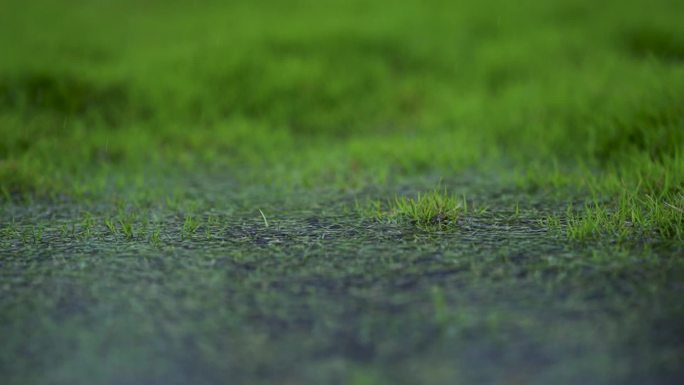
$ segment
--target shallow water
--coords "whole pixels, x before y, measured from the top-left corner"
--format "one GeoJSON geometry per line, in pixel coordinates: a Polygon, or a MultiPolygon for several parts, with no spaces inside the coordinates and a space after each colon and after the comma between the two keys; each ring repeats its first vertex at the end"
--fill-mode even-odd
{"type": "Polygon", "coordinates": [[[176,199],[130,205],[125,199],[91,203],[43,202],[3,207],[0,264],[0,369],[9,383],[102,384],[262,384],[414,384],[495,383],[518,384],[671,384],[682,380],[684,293],[684,244],[659,242],[572,242],[539,222],[546,214],[562,210],[575,198],[518,192],[494,182],[468,179],[445,182],[456,194],[466,193],[473,205],[488,206],[486,212],[466,214],[452,229],[428,233],[406,224],[385,223],[359,216],[354,201],[413,193],[435,183],[429,179],[397,186],[349,192],[254,190],[198,177],[176,199]],[[131,218],[133,236],[110,232],[103,221],[131,218]],[[195,232],[182,231],[186,216],[191,214],[200,222],[195,232]],[[519,216],[514,211],[515,202],[521,202],[519,216]]]}

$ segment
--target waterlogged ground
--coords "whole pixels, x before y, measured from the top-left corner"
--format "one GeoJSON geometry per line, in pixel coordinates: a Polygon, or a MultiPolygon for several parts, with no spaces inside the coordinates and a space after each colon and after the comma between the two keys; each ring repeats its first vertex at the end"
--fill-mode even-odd
{"type": "Polygon", "coordinates": [[[684,22],[684,0],[524,0],[520,1],[366,0],[229,1],[135,0],[101,1],[1,0],[0,19],[0,385],[334,384],[684,384],[684,22]]]}
{"type": "Polygon", "coordinates": [[[684,302],[684,244],[636,239],[625,241],[571,241],[543,222],[545,217],[582,200],[542,192],[519,191],[494,180],[466,176],[442,183],[458,194],[465,194],[471,209],[451,228],[430,233],[408,224],[381,222],[363,214],[364,201],[413,194],[435,185],[435,180],[419,180],[389,187],[341,193],[325,189],[292,191],[244,187],[214,178],[186,179],[180,193],[132,202],[125,193],[113,200],[39,202],[4,205],[0,221],[0,368],[4,384],[458,384],[675,384],[684,379],[684,302]]]}

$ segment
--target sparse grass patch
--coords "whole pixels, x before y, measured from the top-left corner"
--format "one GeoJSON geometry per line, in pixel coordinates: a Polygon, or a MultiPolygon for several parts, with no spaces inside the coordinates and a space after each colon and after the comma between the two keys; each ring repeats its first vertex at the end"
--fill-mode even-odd
{"type": "Polygon", "coordinates": [[[188,238],[195,234],[201,224],[200,220],[195,216],[190,214],[185,216],[182,226],[181,233],[182,240],[188,238]]]}
{"type": "Polygon", "coordinates": [[[128,217],[126,218],[121,218],[119,221],[120,226],[122,234],[128,239],[133,239],[135,235],[133,227],[133,222],[132,218],[128,217]]]}
{"type": "Polygon", "coordinates": [[[113,219],[109,218],[107,218],[104,220],[104,224],[107,229],[111,235],[115,236],[118,234],[118,230],[115,223],[113,219]]]}
{"type": "Polygon", "coordinates": [[[157,223],[154,227],[151,232],[149,239],[150,244],[151,244],[158,247],[162,244],[161,233],[162,227],[161,229],[161,224],[157,223]]]}

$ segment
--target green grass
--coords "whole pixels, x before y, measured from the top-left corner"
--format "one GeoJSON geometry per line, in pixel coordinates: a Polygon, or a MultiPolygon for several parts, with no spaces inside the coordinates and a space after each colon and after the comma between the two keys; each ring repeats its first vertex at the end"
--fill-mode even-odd
{"type": "Polygon", "coordinates": [[[502,383],[520,374],[520,367],[535,366],[531,378],[549,378],[564,371],[563,384],[583,383],[598,376],[624,384],[633,376],[663,384],[680,372],[681,346],[661,342],[677,340],[682,312],[679,289],[682,273],[681,244],[665,242],[637,237],[635,242],[565,242],[537,222],[546,212],[558,209],[544,192],[504,192],[487,180],[431,191],[432,180],[417,181],[397,202],[380,200],[395,189],[367,191],[384,214],[403,206],[405,213],[456,212],[457,222],[429,225],[418,232],[407,215],[373,221],[348,207],[358,193],[273,190],[264,187],[241,191],[215,181],[189,190],[193,204],[160,201],[150,204],[117,200],[5,206],[0,225],[3,272],[0,302],[3,343],[0,356],[16,358],[0,361],[0,370],[10,384],[43,383],[47,376],[57,383],[148,382],[179,376],[197,383],[218,384],[231,377],[239,384],[289,382],[307,384],[334,382],[337,378],[371,384],[470,383],[480,378],[502,383]],[[122,223],[130,225],[134,235],[126,237],[122,223]],[[641,362],[625,372],[613,369],[641,362]],[[479,208],[481,201],[491,206],[486,211],[479,208]],[[533,357],[552,357],[540,363],[533,357]],[[28,345],[33,354],[21,355],[28,345]],[[270,223],[266,226],[257,206],[270,223]]]}
{"type": "Polygon", "coordinates": [[[461,1],[259,0],[250,2],[108,1],[5,0],[0,11],[0,283],[0,376],[9,383],[193,383],[346,383],[671,383],[681,376],[681,337],[682,242],[684,225],[684,3],[667,0],[593,1],[585,0],[461,1]]]}
{"type": "Polygon", "coordinates": [[[624,239],[633,238],[650,239],[654,238],[677,239],[682,239],[684,230],[684,213],[682,195],[658,199],[650,195],[643,197],[630,193],[625,193],[620,197],[616,207],[597,203],[586,206],[578,212],[568,209],[566,214],[567,224],[566,232],[569,238],[576,239],[590,239],[611,238],[624,239]]]}
{"type": "Polygon", "coordinates": [[[467,203],[465,197],[459,198],[449,194],[446,188],[439,188],[423,193],[418,193],[417,198],[403,197],[398,197],[387,203],[387,209],[383,210],[380,202],[371,202],[367,210],[378,219],[383,220],[406,222],[425,229],[438,228],[444,228],[455,225],[460,217],[468,210],[467,203]]]}
{"type": "Polygon", "coordinates": [[[118,230],[113,220],[111,219],[106,219],[105,218],[104,223],[110,234],[115,236],[118,234],[118,230]]]}
{"type": "Polygon", "coordinates": [[[119,222],[122,234],[128,239],[132,239],[135,235],[133,227],[133,224],[129,217],[125,219],[120,219],[119,222]]]}
{"type": "Polygon", "coordinates": [[[195,234],[201,225],[200,219],[196,218],[194,215],[190,214],[185,216],[182,227],[181,234],[183,238],[189,237],[195,234]]]}
{"type": "Polygon", "coordinates": [[[0,48],[10,56],[0,66],[0,189],[4,200],[30,200],[34,197],[103,197],[113,190],[151,191],[143,175],[171,170],[221,170],[247,183],[314,187],[327,184],[343,189],[396,183],[430,173],[448,177],[471,167],[514,177],[521,188],[578,186],[611,199],[602,208],[615,210],[622,190],[635,194],[633,210],[641,210],[664,236],[676,236],[678,223],[639,205],[651,195],[662,207],[682,193],[684,72],[680,63],[684,33],[671,3],[650,3],[646,17],[639,2],[608,2],[597,8],[589,2],[547,3],[529,0],[517,8],[496,0],[482,6],[405,1],[388,11],[379,4],[339,2],[288,9],[266,2],[245,6],[212,2],[189,10],[180,3],[62,5],[48,2],[32,7],[10,1],[1,22],[0,48]],[[136,39],[122,39],[119,20],[134,12],[125,30],[136,39]],[[165,23],[152,21],[161,6],[165,11],[165,23]],[[24,26],[37,24],[45,27],[28,33],[24,26]],[[219,15],[229,15],[230,22],[213,22],[219,15]],[[604,180],[619,180],[619,187],[606,186],[604,180]]]}

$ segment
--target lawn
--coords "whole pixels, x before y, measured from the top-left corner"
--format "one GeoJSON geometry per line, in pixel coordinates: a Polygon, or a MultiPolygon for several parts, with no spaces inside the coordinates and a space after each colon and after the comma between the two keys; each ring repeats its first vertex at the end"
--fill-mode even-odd
{"type": "Polygon", "coordinates": [[[684,301],[684,23],[684,3],[673,1],[424,1],[168,1],[4,1],[0,8],[0,376],[6,384],[423,384],[669,384],[684,381],[684,301]]]}

